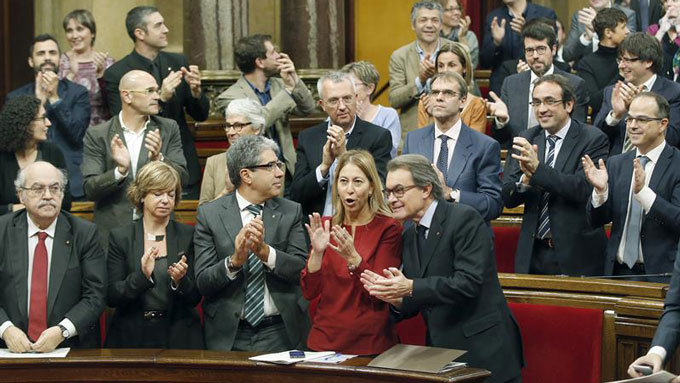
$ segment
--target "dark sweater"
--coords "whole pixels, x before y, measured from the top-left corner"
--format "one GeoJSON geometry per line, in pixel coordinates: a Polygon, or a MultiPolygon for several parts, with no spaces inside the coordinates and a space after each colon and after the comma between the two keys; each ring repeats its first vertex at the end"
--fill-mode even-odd
{"type": "Polygon", "coordinates": [[[592,117],[596,116],[602,104],[604,92],[606,87],[615,83],[619,78],[618,65],[616,61],[617,55],[617,48],[612,48],[599,45],[598,50],[583,57],[578,63],[575,68],[579,76],[584,79],[586,90],[590,98],[589,106],[593,108],[592,117]]]}

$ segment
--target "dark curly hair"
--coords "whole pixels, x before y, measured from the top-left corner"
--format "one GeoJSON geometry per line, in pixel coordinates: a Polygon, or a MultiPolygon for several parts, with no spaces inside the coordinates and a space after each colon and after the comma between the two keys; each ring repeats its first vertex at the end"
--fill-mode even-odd
{"type": "Polygon", "coordinates": [[[29,127],[39,110],[41,103],[39,99],[31,95],[24,95],[9,99],[0,114],[0,137],[3,137],[0,141],[0,151],[9,152],[15,152],[25,149],[28,141],[33,135],[32,131],[29,127]]]}

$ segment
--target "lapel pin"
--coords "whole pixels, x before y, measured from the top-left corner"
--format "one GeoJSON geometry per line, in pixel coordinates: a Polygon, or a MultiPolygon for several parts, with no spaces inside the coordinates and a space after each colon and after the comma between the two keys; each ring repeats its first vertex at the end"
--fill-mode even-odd
{"type": "Polygon", "coordinates": [[[440,232],[437,232],[436,235],[439,236],[440,234],[440,232]]]}
{"type": "Polygon", "coordinates": [[[172,71],[172,68],[170,67],[168,67],[168,71],[172,71]]]}
{"type": "Polygon", "coordinates": [[[65,243],[66,245],[70,245],[70,240],[66,240],[65,243]]]}

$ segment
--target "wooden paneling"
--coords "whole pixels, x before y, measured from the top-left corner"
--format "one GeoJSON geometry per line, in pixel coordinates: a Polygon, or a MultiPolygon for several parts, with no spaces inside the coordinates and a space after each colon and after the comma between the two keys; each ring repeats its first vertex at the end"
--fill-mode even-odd
{"type": "Polygon", "coordinates": [[[14,0],[0,0],[0,106],[4,105],[6,94],[15,89],[33,80],[33,73],[27,62],[29,48],[34,36],[34,9],[32,1],[14,0]]]}

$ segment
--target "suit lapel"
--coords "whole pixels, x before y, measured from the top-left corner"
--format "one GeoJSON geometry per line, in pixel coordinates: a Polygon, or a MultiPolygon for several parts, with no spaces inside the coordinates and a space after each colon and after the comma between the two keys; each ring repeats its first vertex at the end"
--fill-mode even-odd
{"type": "Polygon", "coordinates": [[[442,205],[447,202],[441,201],[437,205],[428,233],[425,248],[425,254],[419,254],[420,262],[420,276],[423,277],[430,261],[435,252],[436,247],[440,243],[441,237],[442,227],[446,219],[444,211],[445,207],[442,205]]]}
{"type": "Polygon", "coordinates": [[[671,147],[667,143],[658,159],[658,163],[654,165],[654,169],[649,183],[649,187],[653,190],[658,190],[659,184],[665,175],[666,171],[672,162],[673,151],[671,147]]]}
{"type": "Polygon", "coordinates": [[[461,130],[459,134],[458,141],[455,146],[451,161],[448,168],[448,174],[446,180],[448,185],[455,185],[466,164],[467,160],[471,154],[472,142],[469,129],[465,125],[461,125],[461,130]]]}
{"type": "Polygon", "coordinates": [[[235,193],[231,193],[223,198],[222,208],[226,210],[224,214],[220,214],[220,219],[222,220],[223,224],[233,243],[235,244],[235,239],[242,227],[243,227],[239,208],[236,199],[235,193]]]}
{"type": "MultiPolygon", "coordinates": [[[[146,136],[149,132],[154,130],[158,130],[159,134],[161,134],[160,127],[153,118],[149,117],[150,119],[148,124],[143,134],[141,146],[138,159],[136,166],[136,171],[142,168],[149,160],[149,153],[146,147],[145,142],[146,136]]],[[[161,148],[163,145],[161,142],[161,148]]],[[[161,139],[163,138],[161,135],[161,139]]]]}
{"type": "Polygon", "coordinates": [[[430,124],[423,128],[424,130],[421,136],[421,140],[419,144],[420,148],[415,153],[421,153],[432,162],[434,163],[437,161],[433,157],[433,155],[435,136],[434,124],[430,124]]]}
{"type": "Polygon", "coordinates": [[[141,259],[144,253],[144,241],[145,243],[143,224],[143,218],[136,221],[134,229],[134,235],[132,239],[133,255],[135,262],[135,269],[139,271],[141,268],[141,259]]]}
{"type": "MultiPolygon", "coordinates": [[[[526,71],[521,74],[520,80],[520,84],[517,96],[519,100],[518,104],[521,105],[521,111],[520,109],[519,114],[520,131],[526,130],[528,125],[529,117],[528,113],[529,107],[528,103],[529,97],[529,91],[531,80],[531,71],[526,71]]],[[[510,93],[514,92],[512,89],[510,93]]]]}
{"type": "Polygon", "coordinates": [[[566,164],[567,160],[576,146],[580,135],[580,130],[581,126],[574,120],[572,120],[571,125],[565,138],[561,146],[560,150],[556,159],[554,168],[562,173],[566,164]]]}
{"type": "Polygon", "coordinates": [[[178,252],[179,246],[179,240],[178,235],[175,229],[175,221],[170,220],[166,228],[166,236],[167,258],[167,262],[168,266],[179,261],[180,257],[178,252]]]}
{"type": "Polygon", "coordinates": [[[408,243],[408,247],[404,246],[404,255],[405,271],[406,275],[411,276],[420,276],[420,265],[416,235],[415,224],[413,224],[404,234],[405,237],[408,237],[409,241],[404,241],[408,243]]]}
{"type": "Polygon", "coordinates": [[[619,185],[615,185],[620,192],[624,197],[624,206],[628,206],[631,190],[631,185],[633,173],[633,160],[635,156],[636,151],[633,150],[628,152],[623,155],[623,164],[620,175],[620,180],[619,185]]]}
{"type": "Polygon", "coordinates": [[[279,204],[276,200],[272,199],[265,202],[262,217],[265,229],[265,243],[271,244],[275,242],[275,238],[274,237],[276,233],[275,228],[277,228],[282,214],[279,210],[279,204]]]}
{"type": "Polygon", "coordinates": [[[48,318],[49,318],[63,281],[64,276],[73,254],[72,250],[73,242],[71,226],[65,215],[60,214],[56,226],[55,235],[52,246],[52,253],[49,274],[50,272],[47,311],[48,318]]]}
{"type": "Polygon", "coordinates": [[[539,162],[541,163],[545,163],[545,154],[546,142],[545,135],[543,129],[539,128],[538,130],[537,128],[537,134],[533,136],[532,144],[539,146],[538,147],[538,154],[537,152],[539,162]]]}
{"type": "Polygon", "coordinates": [[[15,220],[12,230],[13,232],[11,236],[12,241],[7,245],[11,268],[15,283],[14,287],[17,294],[17,301],[21,318],[27,318],[28,286],[29,281],[28,270],[28,231],[27,218],[26,214],[20,214],[15,220]]]}
{"type": "Polygon", "coordinates": [[[356,117],[355,125],[353,130],[349,137],[347,138],[346,147],[349,150],[354,149],[359,146],[360,141],[361,143],[361,138],[364,132],[364,124],[365,122],[358,117],[356,117]]]}

